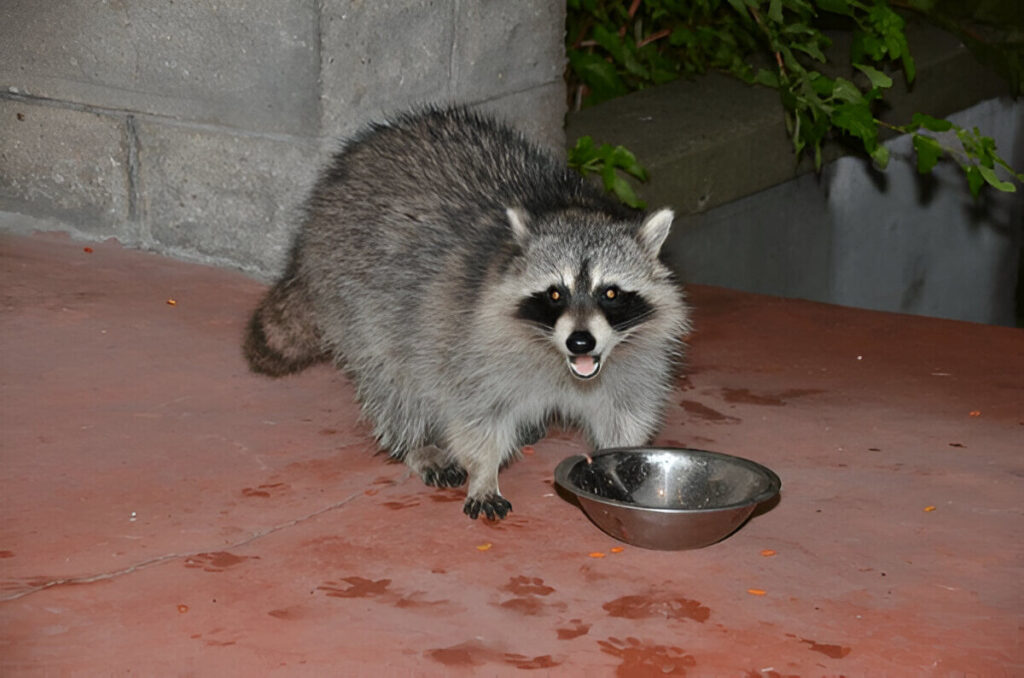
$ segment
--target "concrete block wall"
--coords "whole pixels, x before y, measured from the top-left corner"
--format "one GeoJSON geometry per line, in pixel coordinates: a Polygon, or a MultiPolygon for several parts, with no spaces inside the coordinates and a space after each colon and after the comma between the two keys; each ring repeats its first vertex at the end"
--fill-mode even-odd
{"type": "Polygon", "coordinates": [[[371,3],[352,0],[241,0],[217,4],[188,0],[165,3],[70,0],[59,3],[7,0],[0,4],[0,213],[0,228],[57,228],[92,238],[116,237],[124,243],[186,258],[239,267],[266,278],[282,264],[297,207],[326,155],[345,137],[369,121],[418,103],[451,101],[473,105],[510,120],[533,138],[560,151],[563,147],[564,4],[545,0],[380,0],[371,3]]]}

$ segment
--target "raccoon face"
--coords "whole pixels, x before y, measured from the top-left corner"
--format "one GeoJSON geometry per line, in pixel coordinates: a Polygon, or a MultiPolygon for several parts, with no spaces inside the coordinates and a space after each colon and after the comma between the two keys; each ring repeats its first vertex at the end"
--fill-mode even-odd
{"type": "Polygon", "coordinates": [[[510,210],[509,218],[521,247],[525,264],[522,281],[525,291],[516,307],[515,316],[543,333],[565,357],[567,367],[573,376],[582,380],[592,379],[599,374],[612,349],[655,315],[656,307],[645,288],[656,286],[664,270],[657,260],[657,254],[670,225],[672,214],[667,209],[654,214],[637,230],[624,224],[603,224],[569,223],[563,228],[541,225],[536,236],[527,230],[524,215],[510,210]]]}
{"type": "Polygon", "coordinates": [[[517,310],[517,317],[547,331],[555,345],[565,354],[568,368],[573,375],[581,380],[596,377],[602,366],[602,359],[625,335],[629,330],[643,322],[655,311],[639,292],[621,289],[615,284],[587,286],[585,269],[580,278],[551,285],[546,291],[533,293],[521,301],[517,310]]]}

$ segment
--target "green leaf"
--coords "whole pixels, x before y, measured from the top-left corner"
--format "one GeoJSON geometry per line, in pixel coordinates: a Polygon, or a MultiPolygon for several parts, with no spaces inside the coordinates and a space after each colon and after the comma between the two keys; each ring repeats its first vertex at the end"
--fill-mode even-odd
{"type": "Polygon", "coordinates": [[[602,168],[600,173],[606,191],[613,193],[619,200],[631,207],[638,208],[646,206],[638,197],[630,184],[622,177],[616,173],[615,168],[612,164],[605,164],[602,168]]]}
{"type": "Polygon", "coordinates": [[[873,88],[890,88],[893,83],[891,78],[881,71],[871,66],[860,64],[854,64],[855,67],[867,76],[873,88]]]}
{"type": "Polygon", "coordinates": [[[669,37],[670,44],[674,46],[687,46],[692,45],[695,41],[695,35],[687,26],[680,26],[673,30],[669,37]]]}
{"type": "Polygon", "coordinates": [[[938,119],[928,115],[919,113],[915,113],[912,117],[912,125],[916,128],[924,127],[926,129],[935,132],[944,132],[953,128],[953,123],[943,119],[938,119]]]}
{"type": "Polygon", "coordinates": [[[771,71],[764,69],[759,69],[754,79],[754,82],[768,87],[777,88],[780,86],[779,76],[777,72],[771,71]]]}
{"type": "Polygon", "coordinates": [[[640,199],[630,184],[621,177],[615,175],[611,190],[621,201],[627,205],[636,209],[642,209],[646,207],[646,202],[640,199]]]}
{"type": "Polygon", "coordinates": [[[917,154],[917,169],[919,173],[925,174],[931,171],[935,166],[943,153],[942,147],[934,138],[927,136],[918,134],[914,134],[912,138],[913,146],[917,154]]]}
{"type": "Polygon", "coordinates": [[[835,108],[831,116],[831,123],[847,133],[862,140],[867,151],[872,151],[877,143],[877,126],[867,104],[863,103],[845,103],[835,108]]]}
{"type": "Polygon", "coordinates": [[[593,171],[593,167],[588,167],[588,164],[596,160],[596,151],[594,147],[594,142],[590,136],[586,136],[578,138],[573,148],[568,151],[568,164],[570,168],[575,169],[585,175],[589,171],[593,171]]]}
{"type": "Polygon", "coordinates": [[[981,136],[980,131],[975,126],[974,133],[977,139],[976,154],[979,162],[982,166],[993,168],[997,157],[995,141],[991,137],[981,136]]]}
{"type": "Polygon", "coordinates": [[[992,168],[981,165],[977,165],[976,167],[984,181],[997,190],[1004,192],[1015,192],[1016,188],[1014,184],[1010,182],[1000,180],[992,168]]]}
{"type": "Polygon", "coordinates": [[[825,62],[826,58],[824,54],[816,43],[793,43],[792,48],[807,54],[819,62],[825,62]]]}
{"type": "Polygon", "coordinates": [[[896,59],[901,57],[903,53],[902,49],[903,45],[897,36],[890,35],[885,35],[883,39],[888,56],[893,59],[896,59]]]}
{"type": "Polygon", "coordinates": [[[984,183],[984,179],[976,165],[966,166],[965,171],[967,178],[970,191],[973,197],[976,198],[979,196],[981,187],[984,183]]]}
{"type": "Polygon", "coordinates": [[[742,0],[728,0],[728,2],[736,12],[745,18],[747,15],[747,10],[745,2],[742,0]]]}
{"type": "Polygon", "coordinates": [[[863,100],[863,96],[860,90],[851,82],[843,78],[837,78],[831,92],[831,96],[840,101],[851,103],[858,102],[863,100]]]}
{"type": "Polygon", "coordinates": [[[810,85],[813,92],[821,96],[831,96],[836,88],[836,83],[831,79],[817,72],[811,72],[806,76],[807,81],[810,85]]]}
{"type": "Polygon", "coordinates": [[[903,41],[902,64],[905,76],[908,84],[912,84],[916,76],[916,65],[914,60],[910,53],[908,46],[907,48],[905,37],[903,41]]]}
{"type": "Polygon", "coordinates": [[[777,23],[783,23],[782,0],[770,0],[768,15],[769,19],[777,23]]]}
{"type": "Polygon", "coordinates": [[[597,55],[577,51],[569,52],[569,61],[573,70],[583,83],[590,87],[592,94],[588,97],[589,103],[594,103],[626,94],[629,89],[618,74],[615,66],[597,55]]]}
{"type": "Polygon", "coordinates": [[[577,138],[576,144],[568,151],[568,165],[584,176],[593,173],[598,173],[606,190],[613,193],[623,202],[632,207],[641,208],[646,205],[637,197],[631,185],[622,177],[617,174],[620,169],[642,181],[647,181],[647,171],[637,162],[634,154],[621,145],[614,147],[607,143],[601,144],[598,148],[590,136],[577,138]]]}
{"type": "Polygon", "coordinates": [[[643,181],[647,180],[647,171],[638,163],[634,154],[621,145],[614,148],[608,157],[607,161],[614,166],[621,169],[643,181]]]}
{"type": "Polygon", "coordinates": [[[865,61],[881,61],[885,56],[885,45],[877,36],[861,31],[855,33],[851,46],[851,61],[854,63],[862,63],[865,61]]]}
{"type": "Polygon", "coordinates": [[[885,170],[889,162],[890,156],[890,151],[885,145],[879,144],[870,152],[870,156],[877,167],[882,170],[885,170]]]}
{"type": "Polygon", "coordinates": [[[603,48],[608,52],[617,63],[623,63],[625,59],[625,47],[618,33],[610,30],[603,25],[594,26],[593,35],[593,39],[603,48]]]}

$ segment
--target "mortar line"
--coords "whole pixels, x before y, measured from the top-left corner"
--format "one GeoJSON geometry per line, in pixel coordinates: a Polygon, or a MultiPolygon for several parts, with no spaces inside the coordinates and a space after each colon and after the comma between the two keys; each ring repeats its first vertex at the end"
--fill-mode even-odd
{"type": "Polygon", "coordinates": [[[139,179],[139,136],[135,116],[129,113],[125,120],[125,125],[127,140],[127,181],[128,203],[128,217],[130,222],[137,223],[139,219],[140,192],[139,179]]]}
{"type": "Polygon", "coordinates": [[[317,119],[317,138],[321,138],[324,134],[326,109],[324,98],[324,80],[325,74],[323,45],[324,39],[322,33],[324,26],[324,0],[316,0],[313,20],[315,24],[313,31],[315,56],[317,68],[317,88],[316,97],[317,119]]]}
{"type": "Polygon", "coordinates": [[[298,144],[321,143],[321,138],[318,132],[315,136],[276,132],[256,131],[225,125],[186,120],[124,108],[120,108],[77,103],[72,101],[22,93],[0,90],[0,100],[6,100],[46,106],[110,117],[134,116],[138,120],[157,123],[177,129],[185,129],[213,133],[221,133],[238,137],[263,139],[298,144]]]}
{"type": "Polygon", "coordinates": [[[460,14],[460,0],[455,0],[451,4],[451,11],[450,18],[452,29],[452,35],[448,58],[448,76],[446,85],[447,93],[447,100],[452,101],[458,89],[456,79],[459,75],[458,66],[456,59],[459,30],[458,21],[460,14]]]}
{"type": "MultiPolygon", "coordinates": [[[[38,592],[59,586],[83,584],[114,579],[152,566],[178,559],[193,557],[210,551],[193,551],[191,552],[166,554],[152,558],[116,571],[84,576],[55,579],[44,584],[4,597],[0,597],[0,603],[13,601],[38,592]]],[[[229,550],[246,546],[262,538],[315,518],[328,512],[341,508],[364,494],[362,490],[335,503],[307,515],[255,532],[245,539],[222,548],[229,550]]]]}

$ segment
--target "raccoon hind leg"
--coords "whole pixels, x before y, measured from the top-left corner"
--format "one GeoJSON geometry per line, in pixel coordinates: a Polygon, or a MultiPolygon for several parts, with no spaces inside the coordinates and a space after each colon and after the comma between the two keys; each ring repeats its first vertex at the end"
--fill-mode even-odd
{"type": "Polygon", "coordinates": [[[252,371],[272,376],[281,376],[300,371],[314,364],[327,360],[329,356],[323,347],[320,331],[315,321],[305,286],[290,270],[284,278],[268,291],[255,310],[248,325],[243,346],[244,353],[252,371]]]}

